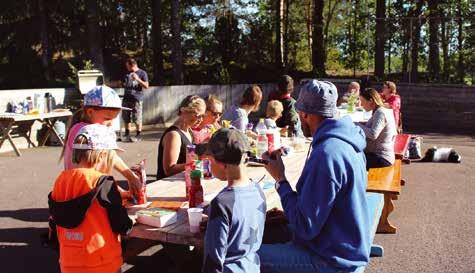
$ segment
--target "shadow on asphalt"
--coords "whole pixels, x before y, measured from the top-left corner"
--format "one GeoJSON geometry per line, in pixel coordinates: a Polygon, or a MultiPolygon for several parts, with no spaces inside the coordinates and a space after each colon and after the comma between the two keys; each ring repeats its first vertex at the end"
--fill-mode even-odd
{"type": "Polygon", "coordinates": [[[52,273],[59,272],[58,255],[56,251],[42,246],[40,237],[42,233],[47,232],[47,228],[13,228],[9,229],[0,229],[0,259],[2,262],[1,272],[10,273],[22,272],[41,273],[45,272],[52,273]]]}
{"type": "Polygon", "coordinates": [[[48,221],[49,213],[47,208],[31,208],[29,209],[25,209],[6,211],[0,211],[0,218],[12,218],[23,221],[28,222],[44,222],[48,221]]]}

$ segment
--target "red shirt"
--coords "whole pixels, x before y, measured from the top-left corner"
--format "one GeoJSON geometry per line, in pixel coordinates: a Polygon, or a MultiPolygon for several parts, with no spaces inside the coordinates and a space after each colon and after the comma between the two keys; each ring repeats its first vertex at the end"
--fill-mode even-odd
{"type": "Polygon", "coordinates": [[[389,98],[388,97],[385,101],[386,104],[387,102],[393,111],[396,125],[397,126],[399,127],[400,117],[401,100],[399,95],[392,94],[389,98]]]}

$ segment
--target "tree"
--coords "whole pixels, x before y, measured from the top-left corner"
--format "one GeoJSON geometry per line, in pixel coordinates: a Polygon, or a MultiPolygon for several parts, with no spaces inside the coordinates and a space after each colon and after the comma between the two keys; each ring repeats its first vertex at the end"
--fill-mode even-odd
{"type": "Polygon", "coordinates": [[[440,69],[440,63],[439,42],[439,21],[440,23],[439,14],[439,10],[438,6],[439,2],[438,0],[428,0],[429,18],[429,50],[428,69],[429,75],[431,79],[439,79],[440,69]]]}
{"type": "Polygon", "coordinates": [[[153,59],[153,79],[154,83],[164,84],[163,56],[162,37],[162,26],[161,22],[162,15],[161,4],[161,0],[152,0],[152,37],[153,59]]]}
{"type": "Polygon", "coordinates": [[[312,59],[313,70],[313,74],[317,76],[317,77],[321,77],[326,75],[325,66],[325,55],[324,36],[323,29],[324,27],[323,22],[323,18],[324,0],[314,0],[313,28],[312,59]]]}
{"type": "Polygon", "coordinates": [[[41,62],[43,70],[43,74],[46,81],[50,81],[51,76],[50,75],[50,70],[51,50],[49,41],[48,24],[48,13],[45,6],[44,0],[37,0],[36,5],[37,16],[37,21],[39,28],[39,32],[41,48],[41,62]]]}
{"type": "Polygon", "coordinates": [[[100,70],[105,74],[107,73],[104,69],[103,47],[102,35],[99,23],[100,22],[99,13],[99,6],[97,0],[85,0],[86,13],[86,27],[87,31],[88,43],[89,56],[96,68],[100,70]]]}
{"type": "Polygon", "coordinates": [[[276,10],[275,23],[276,21],[275,28],[275,60],[276,68],[281,71],[284,66],[283,60],[284,58],[284,4],[284,0],[277,0],[275,1],[276,5],[275,12],[276,10]]]}
{"type": "Polygon", "coordinates": [[[375,47],[375,76],[380,79],[384,77],[385,63],[385,57],[384,53],[386,37],[385,36],[385,31],[386,9],[385,0],[376,0],[376,25],[375,36],[376,40],[375,47]]]}
{"type": "Polygon", "coordinates": [[[412,30],[411,53],[411,77],[410,82],[417,82],[419,75],[418,69],[419,65],[419,50],[421,35],[421,30],[422,20],[420,17],[422,14],[422,9],[424,4],[424,0],[417,0],[415,10],[414,8],[413,14],[414,20],[412,20],[412,30]]]}
{"type": "Polygon", "coordinates": [[[181,39],[181,32],[182,16],[180,8],[180,0],[171,0],[171,21],[170,26],[171,24],[172,42],[172,54],[173,72],[173,76],[174,84],[184,84],[183,65],[183,56],[181,46],[182,48],[181,39]]]}

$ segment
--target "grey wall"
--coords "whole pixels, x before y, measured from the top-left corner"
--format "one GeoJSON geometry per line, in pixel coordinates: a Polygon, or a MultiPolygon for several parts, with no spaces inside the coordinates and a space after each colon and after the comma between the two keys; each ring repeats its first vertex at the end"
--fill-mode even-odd
{"type": "MultiPolygon", "coordinates": [[[[398,84],[398,91],[402,99],[402,106],[403,122],[405,130],[416,131],[432,131],[475,134],[475,87],[451,85],[398,84]]],[[[188,95],[195,94],[202,96],[213,94],[219,97],[224,103],[226,108],[239,101],[243,92],[250,84],[240,84],[238,85],[205,85],[169,86],[151,87],[145,91],[144,106],[144,124],[160,124],[173,122],[177,117],[177,108],[182,99],[188,95]]],[[[58,104],[77,104],[79,93],[74,89],[33,89],[29,90],[0,90],[0,112],[4,111],[6,105],[10,99],[21,100],[28,96],[32,96],[36,93],[43,94],[49,92],[54,96],[58,104]]],[[[264,115],[268,94],[275,89],[275,84],[260,84],[264,94],[260,112],[252,114],[250,118],[255,120],[260,116],[264,115]]],[[[340,94],[344,93],[349,82],[348,80],[332,80],[337,87],[340,94]]],[[[381,84],[377,83],[371,86],[380,90],[381,84]]],[[[298,96],[298,85],[294,95],[298,96]]],[[[124,90],[116,89],[120,94],[124,90]]]]}

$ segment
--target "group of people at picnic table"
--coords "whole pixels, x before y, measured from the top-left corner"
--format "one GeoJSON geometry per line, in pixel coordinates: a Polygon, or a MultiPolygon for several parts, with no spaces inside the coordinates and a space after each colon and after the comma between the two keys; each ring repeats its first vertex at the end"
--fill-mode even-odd
{"type": "MultiPolygon", "coordinates": [[[[249,143],[256,135],[250,128],[249,114],[259,110],[263,96],[260,87],[254,84],[245,90],[239,103],[225,110],[218,97],[211,95],[206,98],[194,95],[187,96],[178,106],[178,119],[164,131],[158,146],[157,180],[185,171],[187,145],[198,142],[194,138],[200,138],[201,153],[209,159],[213,176],[228,183],[209,204],[204,244],[203,272],[353,272],[367,265],[371,246],[369,230],[370,220],[365,196],[368,168],[389,166],[394,163],[394,139],[397,133],[396,118],[399,118],[400,100],[393,82],[384,82],[381,94],[371,88],[360,91],[357,82],[351,83],[343,99],[338,100],[338,90],[332,82],[313,79],[301,81],[298,99],[293,99],[294,83],[290,76],[284,75],[278,78],[277,89],[269,95],[266,112],[266,126],[284,131],[289,135],[299,137],[312,137],[308,158],[294,190],[287,179],[281,149],[260,155],[269,162],[264,167],[275,181],[275,189],[280,197],[283,211],[271,210],[272,218],[284,219],[292,238],[286,242],[263,244],[267,211],[264,190],[248,176],[246,164],[251,148],[249,143]],[[355,93],[359,99],[358,104],[366,111],[372,111],[372,117],[365,123],[354,123],[350,117],[337,118],[337,104],[344,104],[346,98],[355,93]],[[230,128],[221,128],[221,120],[229,120],[230,128]]],[[[122,111],[127,111],[116,92],[107,86],[97,86],[85,95],[83,107],[70,122],[63,152],[64,170],[58,176],[48,197],[50,212],[50,233],[57,236],[60,248],[60,272],[120,272],[123,261],[120,237],[129,234],[136,220],[128,215],[122,200],[131,197],[140,187],[140,179],[119,156],[115,133],[110,126],[114,118],[122,111]],[[128,180],[129,190],[122,189],[110,174],[114,168],[128,180]]]]}

